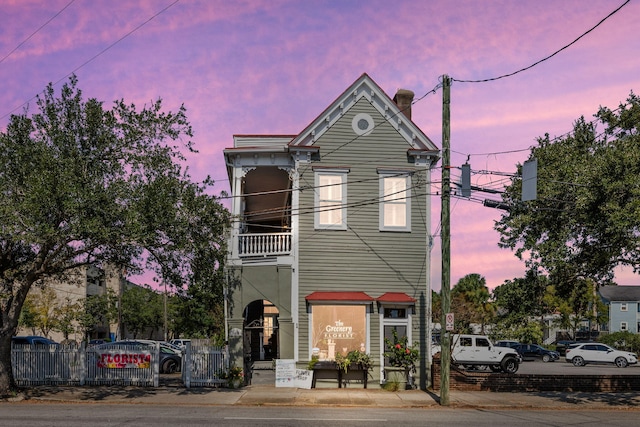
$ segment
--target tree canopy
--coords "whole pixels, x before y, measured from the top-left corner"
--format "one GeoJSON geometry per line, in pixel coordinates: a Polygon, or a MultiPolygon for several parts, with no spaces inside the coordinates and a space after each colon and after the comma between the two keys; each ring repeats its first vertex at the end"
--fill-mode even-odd
{"type": "Polygon", "coordinates": [[[621,103],[616,110],[600,107],[593,122],[588,122],[582,117],[576,121],[571,134],[551,139],[548,134],[538,140],[538,146],[531,149],[529,159],[537,158],[537,200],[521,202],[522,177],[516,176],[502,197],[510,209],[495,225],[501,236],[499,246],[514,250],[519,259],[524,259],[530,270],[545,270],[561,295],[568,295],[579,280],[591,279],[598,285],[611,283],[617,266],[629,266],[636,272],[640,271],[640,129],[640,99],[632,92],[625,103],[621,103]]]}
{"type": "Polygon", "coordinates": [[[192,131],[183,105],[177,112],[164,112],[161,99],[140,109],[119,99],[110,110],[93,97],[85,101],[73,75],[57,96],[51,83],[37,99],[37,113],[12,115],[5,131],[0,133],[0,330],[0,396],[16,387],[11,374],[10,341],[16,330],[21,310],[32,284],[44,284],[47,278],[63,279],[66,273],[81,265],[116,265],[130,273],[154,270],[167,284],[188,285],[193,281],[218,283],[225,253],[224,228],[228,221],[228,212],[211,193],[213,182],[208,179],[201,183],[193,182],[184,166],[185,152],[196,152],[191,141],[192,131]]]}

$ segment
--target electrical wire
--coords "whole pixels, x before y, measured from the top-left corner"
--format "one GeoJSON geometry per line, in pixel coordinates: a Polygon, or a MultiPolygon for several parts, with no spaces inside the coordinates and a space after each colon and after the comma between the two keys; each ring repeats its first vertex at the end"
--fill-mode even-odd
{"type": "MultiPolygon", "coordinates": [[[[172,3],[165,7],[137,26],[112,43],[98,53],[75,68],[53,83],[52,85],[55,86],[102,55],[135,32],[179,2],[181,0],[174,0],[172,3]]],[[[25,106],[38,97],[38,93],[29,99],[2,116],[0,116],[0,119],[4,119],[15,111],[25,106]]]]}
{"type": "Polygon", "coordinates": [[[0,65],[10,56],[15,52],[41,30],[52,21],[66,10],[70,6],[76,1],[72,0],[53,16],[38,28],[30,35],[26,39],[21,42],[12,50],[6,55],[0,59],[0,65]]]}
{"type": "Polygon", "coordinates": [[[625,2],[598,22],[597,24],[589,29],[574,40],[546,57],[543,58],[528,66],[507,74],[495,77],[477,80],[471,80],[457,79],[452,77],[451,80],[462,83],[481,83],[493,81],[513,76],[517,74],[528,70],[548,60],[574,44],[594,30],[609,18],[615,14],[628,4],[632,0],[626,0],[625,2]]]}

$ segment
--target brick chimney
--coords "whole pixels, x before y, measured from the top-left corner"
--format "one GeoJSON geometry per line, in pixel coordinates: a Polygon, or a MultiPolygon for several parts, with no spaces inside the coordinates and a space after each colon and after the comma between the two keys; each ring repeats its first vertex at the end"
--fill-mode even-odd
{"type": "Polygon", "coordinates": [[[414,92],[409,90],[403,89],[398,89],[393,99],[393,100],[399,108],[410,121],[411,119],[411,108],[412,102],[414,98],[414,92]]]}

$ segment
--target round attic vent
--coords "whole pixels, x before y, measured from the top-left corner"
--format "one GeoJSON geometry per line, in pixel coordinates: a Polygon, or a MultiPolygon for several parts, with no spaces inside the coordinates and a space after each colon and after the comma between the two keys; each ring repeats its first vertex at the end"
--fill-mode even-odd
{"type": "Polygon", "coordinates": [[[360,136],[364,136],[370,134],[373,130],[375,125],[373,119],[369,114],[364,113],[356,114],[352,120],[352,127],[355,133],[360,136]]]}

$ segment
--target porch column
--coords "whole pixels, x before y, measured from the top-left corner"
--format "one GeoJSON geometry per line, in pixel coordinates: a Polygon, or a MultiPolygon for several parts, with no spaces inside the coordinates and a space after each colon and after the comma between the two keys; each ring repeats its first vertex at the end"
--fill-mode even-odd
{"type": "Polygon", "coordinates": [[[294,324],[291,317],[286,318],[282,317],[278,317],[278,321],[279,347],[279,358],[284,359],[295,359],[294,351],[295,347],[295,335],[294,324]]]}

